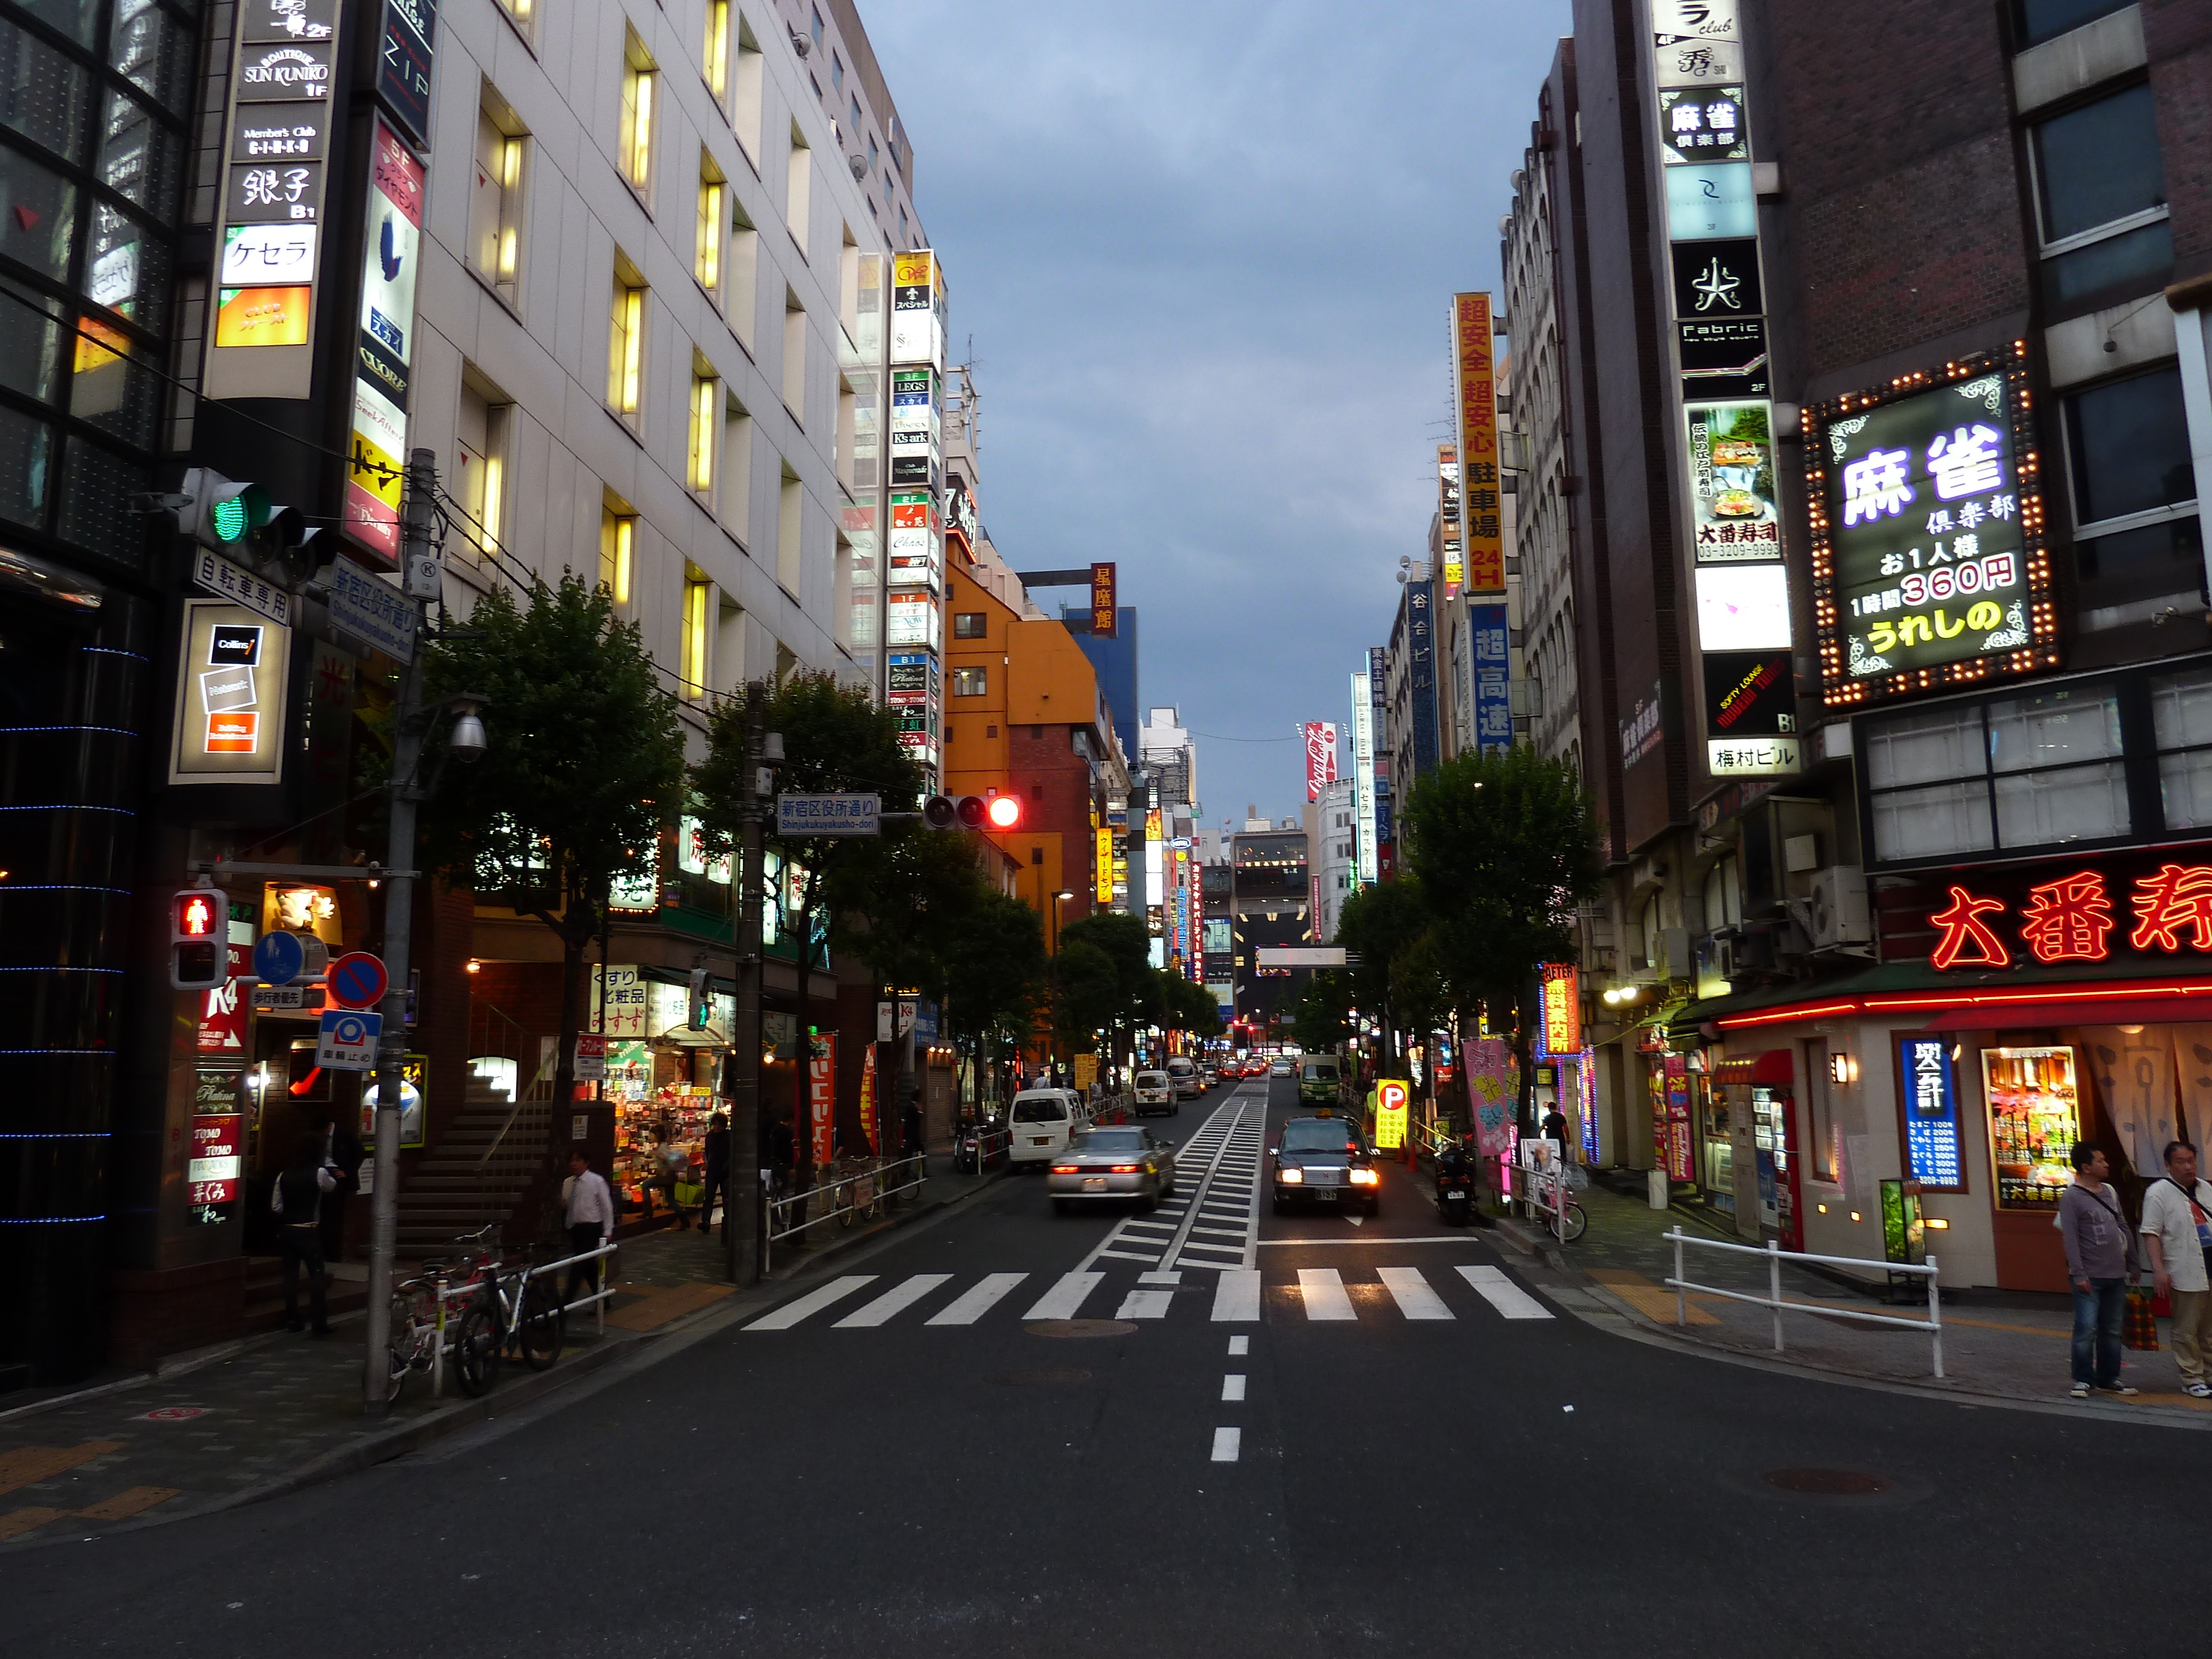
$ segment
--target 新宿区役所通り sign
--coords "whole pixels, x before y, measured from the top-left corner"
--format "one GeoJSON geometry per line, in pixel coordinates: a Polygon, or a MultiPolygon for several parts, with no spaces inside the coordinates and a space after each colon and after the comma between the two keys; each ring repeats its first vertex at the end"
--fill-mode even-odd
{"type": "Polygon", "coordinates": [[[780,793],[776,799],[777,819],[776,832],[779,836],[799,837],[819,836],[872,836],[879,833],[880,796],[873,793],[835,793],[805,794],[780,793]]]}

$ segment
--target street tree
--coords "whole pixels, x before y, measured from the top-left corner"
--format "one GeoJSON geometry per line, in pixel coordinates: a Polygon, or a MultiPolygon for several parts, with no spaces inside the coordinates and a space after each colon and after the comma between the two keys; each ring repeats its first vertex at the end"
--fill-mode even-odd
{"type": "Polygon", "coordinates": [[[1114,991],[1108,1018],[1100,1023],[1109,1033],[1109,1057],[1117,1069],[1127,1062],[1130,1036],[1139,1024],[1146,1021],[1158,997],[1151,961],[1149,936],[1144,920],[1121,911],[1098,911],[1066,924],[1060,933],[1063,954],[1073,943],[1094,946],[1107,957],[1114,969],[1114,991]]]}
{"type": "Polygon", "coordinates": [[[1204,1041],[1218,1036],[1225,1030],[1214,994],[1207,988],[1170,969],[1156,969],[1159,1013],[1155,1022],[1162,1030],[1181,1032],[1204,1041]]]}
{"type": "MultiPolygon", "coordinates": [[[[775,781],[780,792],[796,793],[876,793],[885,812],[915,811],[922,780],[921,771],[899,740],[896,718],[862,687],[842,684],[830,675],[804,671],[790,674],[772,690],[766,702],[766,730],[781,734],[785,755],[775,781]]],[[[868,881],[868,874],[896,878],[899,866],[864,837],[785,836],[774,832],[772,817],[763,842],[784,872],[797,871],[792,932],[798,945],[798,1063],[794,1067],[793,1107],[798,1178],[803,1191],[813,1169],[813,1137],[808,1133],[807,1060],[813,971],[831,937],[881,893],[883,884],[868,881]]],[[[748,754],[748,714],[743,701],[731,700],[718,707],[710,723],[707,757],[692,769],[691,783],[709,847],[719,851],[733,847],[740,830],[738,812],[744,769],[755,763],[748,754]]],[[[885,826],[892,836],[924,833],[909,824],[885,826]]]]}
{"type": "Polygon", "coordinates": [[[1064,936],[1061,948],[1054,963],[1056,1036],[1060,1045],[1072,1054],[1094,1052],[1099,1032],[1109,1030],[1122,1010],[1121,984],[1113,959],[1099,946],[1080,937],[1070,942],[1064,936]]]}
{"type": "Polygon", "coordinates": [[[1364,887],[1347,897],[1340,914],[1335,942],[1359,960],[1346,972],[1354,1006],[1376,1018],[1382,1039],[1380,1062],[1388,1075],[1396,1066],[1399,1031],[1411,1028],[1393,998],[1393,968],[1400,955],[1427,933],[1432,919],[1419,882],[1402,868],[1393,879],[1364,887]]]}
{"type": "MultiPolygon", "coordinates": [[[[425,684],[433,701],[465,692],[483,694],[489,745],[474,765],[449,767],[420,805],[422,858],[453,883],[543,922],[558,939],[562,961],[553,1096],[558,1103],[574,1099],[574,1055],[583,997],[585,948],[600,933],[614,880],[651,873],[662,827],[680,800],[684,777],[684,744],[673,702],[661,688],[636,624],[621,620],[607,590],[568,574],[556,587],[539,582],[522,595],[497,588],[477,601],[464,630],[429,644],[425,684]]],[[[549,1136],[548,1174],[565,1159],[565,1147],[549,1136]]]]}
{"type": "Polygon", "coordinates": [[[1312,975],[1292,1010],[1294,1039],[1303,1052],[1324,1053],[1334,1051],[1351,1036],[1352,1029],[1349,1016],[1352,1004],[1347,975],[1332,969],[1320,969],[1312,975]]]}
{"type": "Polygon", "coordinates": [[[1534,1073],[1530,1051],[1538,973],[1541,963],[1576,960],[1576,910],[1598,891],[1602,879],[1593,803],[1572,765],[1520,745],[1498,753],[1461,756],[1416,781],[1402,810],[1404,854],[1436,924],[1436,945],[1442,971],[1462,1011],[1480,1001],[1501,1016],[1510,1011],[1522,1083],[1519,1110],[1524,1128],[1531,1124],[1534,1073]]]}
{"type": "Polygon", "coordinates": [[[957,1047],[964,1049],[974,1065],[979,1107],[986,1096],[983,1081],[1016,1055],[1033,1033],[1044,997],[1048,971],[1042,923],[1036,911],[1017,898],[990,890],[956,927],[948,953],[950,990],[945,1019],[957,1047]]]}

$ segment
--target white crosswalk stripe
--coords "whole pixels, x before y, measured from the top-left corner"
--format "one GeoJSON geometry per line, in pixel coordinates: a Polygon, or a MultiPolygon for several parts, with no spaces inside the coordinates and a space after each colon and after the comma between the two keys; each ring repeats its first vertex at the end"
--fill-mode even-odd
{"type": "Polygon", "coordinates": [[[1496,1267],[1462,1266],[1457,1270],[1502,1316],[1510,1320],[1549,1320],[1554,1316],[1496,1267]]]}
{"type": "Polygon", "coordinates": [[[1103,1273],[1077,1270],[1065,1274],[1044,1297],[1030,1307],[1024,1317],[1029,1321],[1070,1320],[1077,1317],[1083,1303],[1105,1278],[1103,1273]]]}
{"type": "MultiPolygon", "coordinates": [[[[1261,1269],[1198,1261],[1184,1269],[1079,1268],[1054,1278],[1018,1317],[1022,1322],[1074,1320],[1093,1307],[1093,1316],[1152,1323],[1202,1318],[1213,1324],[1255,1325],[1268,1321],[1349,1325],[1399,1319],[1421,1323],[1552,1320],[1554,1313],[1499,1267],[1485,1265],[1420,1267],[1401,1265],[1304,1267],[1273,1281],[1279,1293],[1271,1304],[1266,1293],[1270,1281],[1261,1269]],[[1434,1281],[1441,1276],[1462,1303],[1455,1309],[1434,1281]],[[1456,1288],[1462,1281],[1479,1301],[1456,1288]]],[[[849,1274],[823,1283],[745,1325],[747,1331],[785,1332],[810,1322],[845,1332],[912,1326],[974,1328],[1013,1303],[1013,1292],[1035,1276],[1023,1272],[993,1273],[961,1285],[962,1275],[942,1271],[916,1273],[884,1284],[876,1274],[849,1274]],[[873,1285],[877,1293],[835,1319],[815,1319],[873,1285]],[[925,1307],[949,1287],[958,1293],[924,1317],[925,1307]]]]}
{"type": "Polygon", "coordinates": [[[1023,1273],[1001,1273],[988,1275],[925,1322],[932,1326],[970,1326],[1030,1276],[1023,1273]]]}

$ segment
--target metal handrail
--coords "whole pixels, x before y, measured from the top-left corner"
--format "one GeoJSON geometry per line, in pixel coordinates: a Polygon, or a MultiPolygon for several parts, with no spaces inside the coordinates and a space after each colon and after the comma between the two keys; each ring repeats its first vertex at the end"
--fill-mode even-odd
{"type": "Polygon", "coordinates": [[[787,1218],[792,1207],[819,1194],[841,1191],[864,1178],[873,1177],[877,1181],[876,1196],[885,1199],[921,1187],[927,1178],[925,1156],[917,1152],[896,1160],[880,1161],[872,1166],[852,1170],[807,1191],[768,1200],[769,1228],[763,1248],[763,1274],[770,1269],[773,1243],[779,1239],[790,1237],[838,1218],[844,1206],[833,1205],[812,1219],[776,1231],[775,1223],[779,1216],[787,1218]],[[902,1169],[915,1165],[914,1178],[895,1186],[884,1184],[885,1172],[902,1169]]]}
{"type": "MultiPolygon", "coordinates": [[[[538,1273],[554,1272],[582,1261],[612,1256],[618,1247],[611,1240],[595,1249],[544,1263],[527,1263],[511,1273],[501,1261],[483,1262],[484,1277],[472,1277],[453,1284],[441,1274],[434,1291],[438,1307],[438,1333],[433,1352],[433,1398],[441,1395],[445,1357],[452,1346],[447,1334],[445,1305],[449,1299],[472,1298],[489,1288],[496,1299],[499,1283],[508,1277],[520,1276],[526,1290],[529,1280],[538,1273]]],[[[610,1273],[602,1272],[599,1279],[600,1288],[596,1293],[562,1305],[562,1315],[583,1307],[593,1307],[599,1336],[605,1336],[605,1304],[614,1293],[610,1273]]],[[[520,1307],[521,1293],[517,1292],[517,1307],[520,1307]]]]}
{"type": "Polygon", "coordinates": [[[1686,1295],[1691,1291],[1771,1308],[1774,1352],[1784,1351],[1781,1314],[1787,1310],[1924,1332],[1931,1337],[1933,1376],[1944,1379],[1938,1261],[1929,1255],[1921,1265],[1780,1250],[1778,1241],[1770,1241],[1762,1248],[1685,1235],[1678,1225],[1665,1237],[1674,1243],[1674,1273],[1665,1282],[1677,1289],[1677,1327],[1686,1326],[1686,1295]],[[1784,1260],[1924,1277],[1928,1279],[1929,1316],[1923,1320],[1876,1314],[1820,1303],[1796,1302],[1783,1298],[1779,1274],[1784,1260]],[[1769,1262],[1770,1297],[1760,1297],[1722,1287],[1698,1285],[1686,1279],[1683,1255],[1685,1244],[1761,1257],[1769,1262]]]}

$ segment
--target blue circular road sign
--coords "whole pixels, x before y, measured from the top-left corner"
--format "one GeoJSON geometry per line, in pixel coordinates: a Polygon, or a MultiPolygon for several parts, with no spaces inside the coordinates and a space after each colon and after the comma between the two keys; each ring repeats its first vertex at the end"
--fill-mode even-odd
{"type": "Polygon", "coordinates": [[[271,987],[289,985],[300,976],[305,963],[305,948],[298,935],[289,931],[279,930],[264,933],[256,943],[253,953],[254,974],[260,983],[271,987]]]}

